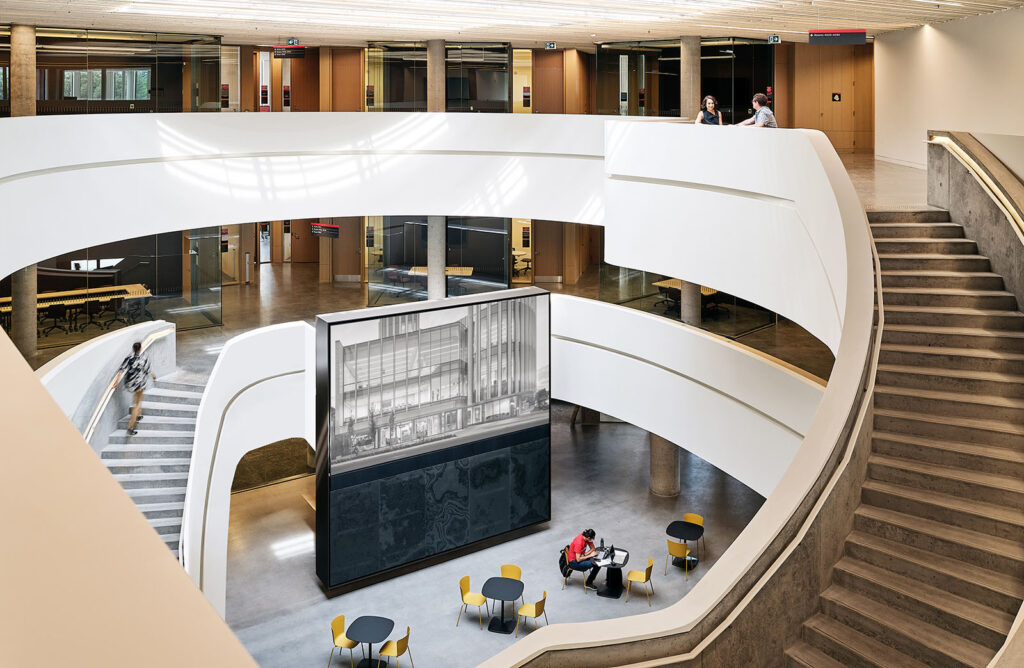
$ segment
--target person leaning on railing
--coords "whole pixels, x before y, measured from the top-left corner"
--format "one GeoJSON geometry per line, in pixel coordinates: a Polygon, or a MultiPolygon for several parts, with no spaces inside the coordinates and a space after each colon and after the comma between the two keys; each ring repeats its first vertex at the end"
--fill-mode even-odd
{"type": "Polygon", "coordinates": [[[141,404],[149,376],[156,382],[156,377],[150,367],[149,360],[141,355],[142,342],[135,342],[132,347],[132,354],[126,357],[121,364],[114,382],[116,389],[124,379],[126,389],[134,394],[133,405],[129,422],[126,431],[129,436],[136,434],[135,425],[141,418],[141,404]]]}
{"type": "Polygon", "coordinates": [[[755,112],[752,117],[741,122],[737,125],[747,126],[752,125],[759,127],[777,128],[778,126],[773,112],[768,106],[768,99],[766,95],[762,93],[758,93],[753,96],[752,102],[755,112]]]}

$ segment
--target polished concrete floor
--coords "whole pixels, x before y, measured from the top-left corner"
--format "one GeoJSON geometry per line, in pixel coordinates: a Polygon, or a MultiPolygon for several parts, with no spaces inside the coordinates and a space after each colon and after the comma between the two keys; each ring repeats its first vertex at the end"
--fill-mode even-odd
{"type": "MultiPolygon", "coordinates": [[[[648,493],[648,445],[646,432],[624,423],[568,427],[570,406],[555,401],[552,412],[552,520],[534,533],[329,599],[315,581],[313,554],[313,511],[303,494],[312,498],[312,477],[233,495],[228,554],[227,621],[261,666],[311,666],[325,663],[331,647],[330,620],[343,613],[349,622],[362,615],[382,615],[395,621],[394,639],[411,626],[410,646],[418,667],[470,667],[515,642],[512,636],[496,634],[480,628],[475,608],[455,627],[460,605],[458,580],[468,574],[475,592],[507,562],[522,567],[526,601],[533,602],[547,592],[547,612],[551,623],[603,619],[647,612],[677,602],[713,565],[760,508],[763,498],[731,477],[684,451],[681,460],[682,493],[676,498],[658,498],[648,493]],[[655,559],[651,608],[643,595],[611,600],[583,592],[580,574],[574,574],[563,592],[557,566],[558,551],[585,527],[593,527],[601,538],[631,552],[626,570],[645,568],[648,557],[655,559]],[[671,566],[665,576],[666,526],[687,511],[704,515],[707,529],[704,558],[687,580],[683,571],[671,566]]],[[[348,658],[335,655],[333,666],[348,666],[348,658]]]]}

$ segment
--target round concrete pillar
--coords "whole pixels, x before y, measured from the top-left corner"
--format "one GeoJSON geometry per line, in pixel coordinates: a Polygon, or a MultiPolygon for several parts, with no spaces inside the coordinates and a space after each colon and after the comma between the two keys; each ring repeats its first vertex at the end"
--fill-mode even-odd
{"type": "Polygon", "coordinates": [[[699,109],[701,94],[700,36],[687,36],[681,38],[680,61],[680,92],[681,116],[686,118],[695,119],[699,109]]]}
{"type": "MultiPolygon", "coordinates": [[[[11,117],[34,116],[36,112],[36,32],[33,26],[15,25],[11,27],[10,43],[11,49],[10,78],[11,117]]],[[[12,274],[12,307],[11,338],[22,355],[29,360],[37,353],[37,271],[35,265],[30,265],[12,274]]]]}
{"type": "Polygon", "coordinates": [[[651,493],[657,496],[668,497],[678,496],[680,489],[679,460],[679,446],[663,438],[651,433],[650,438],[650,479],[649,488],[651,493]]]}
{"type": "Polygon", "coordinates": [[[698,327],[701,325],[701,294],[699,285],[685,281],[681,281],[680,298],[680,319],[686,324],[698,327]]]}
{"type": "Polygon", "coordinates": [[[428,270],[427,283],[428,299],[444,299],[447,295],[445,267],[446,269],[446,218],[442,216],[428,216],[427,247],[427,260],[428,270]]]}
{"type": "Polygon", "coordinates": [[[445,44],[444,40],[427,40],[427,112],[446,112],[446,81],[445,44]]]}

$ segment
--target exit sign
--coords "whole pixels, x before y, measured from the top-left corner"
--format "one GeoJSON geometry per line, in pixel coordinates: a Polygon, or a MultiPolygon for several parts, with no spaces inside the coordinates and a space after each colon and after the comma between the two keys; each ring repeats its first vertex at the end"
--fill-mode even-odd
{"type": "Polygon", "coordinates": [[[779,44],[781,43],[781,39],[779,35],[774,35],[774,34],[769,36],[768,40],[769,44],[779,44]]]}
{"type": "Polygon", "coordinates": [[[546,42],[545,45],[545,49],[549,50],[553,50],[556,49],[556,42],[551,41],[553,42],[546,42]]]}

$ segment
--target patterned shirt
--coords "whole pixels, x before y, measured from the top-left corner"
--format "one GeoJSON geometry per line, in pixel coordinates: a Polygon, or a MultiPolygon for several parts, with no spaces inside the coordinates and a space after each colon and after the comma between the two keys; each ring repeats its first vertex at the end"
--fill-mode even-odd
{"type": "Polygon", "coordinates": [[[756,110],[753,118],[755,125],[763,123],[765,128],[777,128],[778,126],[773,113],[767,106],[763,106],[756,110]]]}
{"type": "Polygon", "coordinates": [[[119,371],[123,372],[124,383],[127,389],[131,391],[136,391],[143,390],[146,386],[148,378],[150,374],[150,365],[148,359],[140,355],[130,355],[124,359],[119,368],[119,371]]]}

